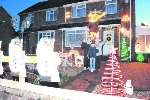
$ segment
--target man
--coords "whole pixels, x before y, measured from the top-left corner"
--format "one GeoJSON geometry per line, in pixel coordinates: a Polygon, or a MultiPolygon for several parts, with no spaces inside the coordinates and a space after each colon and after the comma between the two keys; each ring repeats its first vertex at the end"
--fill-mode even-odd
{"type": "Polygon", "coordinates": [[[87,56],[88,51],[90,46],[90,44],[89,44],[84,40],[81,45],[82,50],[83,48],[84,54],[84,70],[86,70],[89,66],[89,60],[87,56]]]}
{"type": "Polygon", "coordinates": [[[90,60],[90,67],[89,69],[92,73],[95,69],[96,59],[96,47],[94,43],[92,43],[88,51],[88,55],[87,55],[90,60]]]}

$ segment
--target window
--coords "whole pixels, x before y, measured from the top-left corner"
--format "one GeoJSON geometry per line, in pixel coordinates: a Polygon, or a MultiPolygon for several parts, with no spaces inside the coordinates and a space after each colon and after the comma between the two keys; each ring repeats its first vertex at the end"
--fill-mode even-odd
{"type": "Polygon", "coordinates": [[[34,23],[34,18],[33,14],[28,14],[28,15],[22,22],[22,29],[21,30],[23,31],[29,28],[32,23],[34,23]]]}
{"type": "Polygon", "coordinates": [[[85,17],[86,15],[86,6],[87,5],[84,4],[80,5],[72,6],[72,17],[75,18],[85,17]]]}
{"type": "Polygon", "coordinates": [[[105,10],[107,14],[113,14],[117,13],[117,0],[106,0],[105,5],[105,10]]]}
{"type": "Polygon", "coordinates": [[[42,38],[46,38],[55,39],[55,31],[39,31],[38,34],[38,41],[42,38]]]}
{"type": "Polygon", "coordinates": [[[65,41],[65,46],[68,47],[80,47],[82,42],[86,37],[86,33],[85,29],[77,28],[79,29],[73,28],[66,30],[65,41]]]}
{"type": "Polygon", "coordinates": [[[56,21],[57,19],[57,10],[55,9],[51,9],[53,10],[47,10],[46,13],[46,21],[56,21]]]}
{"type": "Polygon", "coordinates": [[[125,3],[128,3],[130,1],[128,0],[124,0],[125,3]]]}

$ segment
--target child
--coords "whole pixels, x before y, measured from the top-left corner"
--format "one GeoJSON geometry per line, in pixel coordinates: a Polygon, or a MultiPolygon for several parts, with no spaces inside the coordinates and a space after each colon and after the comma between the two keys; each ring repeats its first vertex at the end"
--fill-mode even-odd
{"type": "Polygon", "coordinates": [[[96,57],[96,47],[94,43],[93,42],[89,48],[88,55],[87,55],[90,60],[90,67],[89,69],[92,73],[95,69],[96,57]]]}

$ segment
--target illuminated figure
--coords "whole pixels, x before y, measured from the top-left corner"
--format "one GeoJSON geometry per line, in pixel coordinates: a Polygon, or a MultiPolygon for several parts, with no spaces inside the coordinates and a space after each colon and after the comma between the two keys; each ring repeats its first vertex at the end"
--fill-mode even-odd
{"type": "Polygon", "coordinates": [[[9,58],[10,56],[9,65],[10,69],[12,73],[13,74],[15,74],[13,76],[19,75],[19,77],[26,77],[25,61],[25,53],[22,49],[22,45],[21,41],[18,37],[16,38],[11,40],[10,44],[9,45],[9,58]]]}
{"type": "Polygon", "coordinates": [[[61,60],[58,53],[53,51],[54,47],[54,40],[46,38],[42,38],[39,42],[37,46],[36,55],[37,53],[37,69],[40,75],[40,80],[44,82],[47,82],[56,83],[60,82],[60,79],[58,69],[58,65],[60,65],[61,61],[61,60]]]}

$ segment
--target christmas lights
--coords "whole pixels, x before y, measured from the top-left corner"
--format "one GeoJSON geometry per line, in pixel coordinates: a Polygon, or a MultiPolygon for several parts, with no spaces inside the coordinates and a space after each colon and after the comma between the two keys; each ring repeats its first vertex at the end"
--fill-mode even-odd
{"type": "Polygon", "coordinates": [[[41,76],[50,77],[50,81],[53,82],[58,82],[60,81],[58,69],[57,68],[59,64],[60,66],[61,60],[58,53],[53,51],[54,45],[54,40],[46,38],[42,38],[39,42],[37,46],[36,55],[37,53],[37,69],[39,73],[41,76]]]}
{"type": "Polygon", "coordinates": [[[129,53],[128,49],[127,38],[123,37],[121,38],[121,42],[120,51],[121,61],[127,61],[129,57],[129,53]]]}
{"type": "Polygon", "coordinates": [[[144,55],[142,53],[138,53],[136,57],[136,60],[139,62],[143,62],[145,59],[144,55]]]}
{"type": "Polygon", "coordinates": [[[109,60],[108,60],[106,65],[105,68],[103,75],[101,79],[101,84],[99,89],[95,91],[97,91],[97,93],[109,95],[120,96],[124,96],[126,95],[124,87],[123,77],[120,69],[119,63],[115,54],[116,54],[116,50],[114,49],[112,49],[109,57],[109,60]]]}

